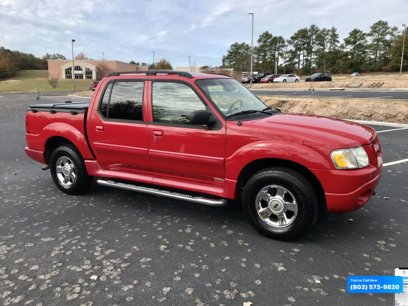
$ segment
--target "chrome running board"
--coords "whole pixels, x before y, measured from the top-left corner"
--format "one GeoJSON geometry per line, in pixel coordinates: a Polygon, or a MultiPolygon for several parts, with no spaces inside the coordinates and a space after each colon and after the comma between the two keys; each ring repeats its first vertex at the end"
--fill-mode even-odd
{"type": "Polygon", "coordinates": [[[110,180],[97,179],[97,183],[100,185],[119,188],[121,189],[139,192],[160,196],[181,200],[197,203],[209,206],[224,206],[227,204],[227,200],[223,199],[213,199],[195,196],[164,190],[148,187],[118,182],[110,180]]]}

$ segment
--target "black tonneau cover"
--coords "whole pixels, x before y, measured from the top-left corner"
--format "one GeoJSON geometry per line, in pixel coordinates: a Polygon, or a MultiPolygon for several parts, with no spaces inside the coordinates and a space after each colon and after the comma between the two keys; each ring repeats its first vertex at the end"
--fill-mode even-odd
{"type": "Polygon", "coordinates": [[[89,101],[85,102],[77,102],[67,101],[65,102],[51,103],[47,103],[35,104],[31,105],[29,110],[34,111],[46,111],[65,112],[74,112],[78,113],[81,112],[85,112],[89,106],[89,101]]]}

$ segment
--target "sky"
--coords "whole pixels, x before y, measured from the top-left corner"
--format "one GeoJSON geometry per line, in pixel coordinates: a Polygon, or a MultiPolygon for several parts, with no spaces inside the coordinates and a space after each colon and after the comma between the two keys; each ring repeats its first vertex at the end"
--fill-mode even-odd
{"type": "Polygon", "coordinates": [[[254,12],[254,45],[259,34],[265,31],[288,38],[299,29],[314,24],[320,27],[337,27],[341,40],[355,27],[367,32],[370,26],[380,19],[388,21],[390,25],[400,27],[404,23],[408,24],[408,0],[334,0],[299,0],[259,1],[207,0],[203,1],[187,0],[80,0],[0,0],[0,46],[13,50],[23,51],[41,57],[46,53],[60,53],[71,59],[71,39],[75,39],[74,53],[84,52],[89,58],[128,61],[152,63],[154,51],[156,61],[162,58],[169,60],[173,66],[188,66],[190,55],[192,65],[201,66],[205,65],[216,66],[221,65],[222,56],[226,54],[230,45],[235,42],[251,43],[251,16],[247,13],[254,12]]]}

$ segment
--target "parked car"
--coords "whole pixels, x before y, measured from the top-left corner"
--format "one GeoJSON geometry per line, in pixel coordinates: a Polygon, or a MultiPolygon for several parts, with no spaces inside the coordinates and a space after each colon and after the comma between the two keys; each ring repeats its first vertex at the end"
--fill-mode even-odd
{"type": "Polygon", "coordinates": [[[250,83],[250,77],[249,76],[245,76],[247,77],[244,77],[241,79],[241,83],[244,84],[250,83]]]}
{"type": "Polygon", "coordinates": [[[330,74],[328,73],[315,73],[305,79],[306,82],[310,82],[327,81],[332,81],[332,78],[330,74]]]}
{"type": "MultiPolygon", "coordinates": [[[[301,236],[326,212],[346,212],[362,208],[374,192],[380,178],[383,162],[380,142],[374,129],[353,122],[321,117],[284,113],[268,107],[245,87],[230,77],[210,74],[191,74],[185,71],[115,72],[100,82],[89,102],[48,103],[31,105],[26,114],[26,155],[48,167],[55,185],[64,193],[75,195],[84,193],[95,179],[97,184],[219,207],[240,200],[252,225],[263,234],[278,239],[291,239],[301,236]]],[[[288,81],[297,80],[296,76],[286,75],[280,77],[288,81]]],[[[41,185],[42,190],[53,190],[41,185]]]]}
{"type": "Polygon", "coordinates": [[[274,79],[280,76],[279,74],[270,74],[266,76],[261,79],[261,83],[272,83],[274,79]]]}
{"type": "Polygon", "coordinates": [[[94,91],[99,83],[99,81],[94,81],[90,83],[89,89],[93,91],[94,91]]]}
{"type": "Polygon", "coordinates": [[[361,73],[359,72],[355,72],[351,73],[351,76],[355,77],[360,76],[361,76],[361,73]]]}
{"type": "Polygon", "coordinates": [[[300,81],[300,77],[294,74],[284,74],[276,78],[274,78],[273,82],[278,83],[289,83],[298,82],[300,81]]]}
{"type": "Polygon", "coordinates": [[[259,73],[254,76],[252,82],[255,83],[260,83],[262,78],[263,78],[268,75],[273,74],[270,72],[266,72],[264,73],[259,73]]]}

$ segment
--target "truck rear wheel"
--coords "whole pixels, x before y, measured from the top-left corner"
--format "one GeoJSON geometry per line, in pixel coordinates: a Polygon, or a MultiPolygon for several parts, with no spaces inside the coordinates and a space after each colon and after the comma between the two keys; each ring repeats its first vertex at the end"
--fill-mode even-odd
{"type": "Polygon", "coordinates": [[[253,175],[244,187],[242,196],[244,209],[252,225],[259,231],[265,235],[275,239],[286,240],[294,239],[302,235],[310,229],[316,221],[318,217],[318,199],[313,187],[300,173],[288,168],[275,167],[266,169],[253,175]]]}
{"type": "Polygon", "coordinates": [[[73,195],[78,195],[84,193],[89,187],[92,182],[92,178],[88,175],[82,158],[80,154],[76,149],[76,148],[70,145],[64,145],[55,149],[51,155],[50,166],[51,175],[56,186],[65,193],[73,195]]]}

